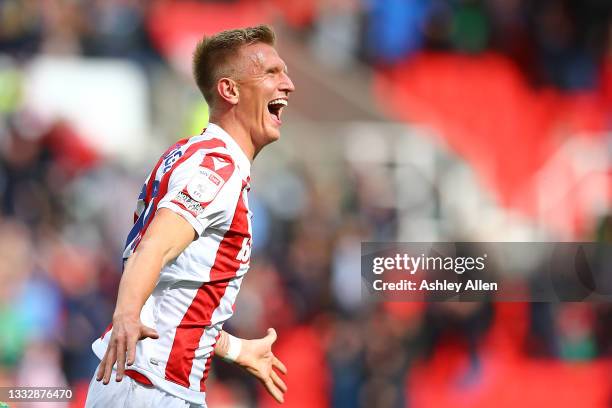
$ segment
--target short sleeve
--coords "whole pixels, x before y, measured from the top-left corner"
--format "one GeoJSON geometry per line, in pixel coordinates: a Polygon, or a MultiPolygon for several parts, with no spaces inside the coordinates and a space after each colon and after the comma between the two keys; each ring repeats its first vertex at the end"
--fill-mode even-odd
{"type": "Polygon", "coordinates": [[[234,196],[240,194],[235,185],[241,184],[235,180],[238,176],[234,176],[235,166],[233,161],[229,155],[216,152],[209,152],[201,160],[196,157],[182,163],[173,170],[169,177],[167,192],[160,201],[158,208],[168,208],[183,217],[192,226],[199,236],[208,228],[222,221],[228,216],[234,196]]]}

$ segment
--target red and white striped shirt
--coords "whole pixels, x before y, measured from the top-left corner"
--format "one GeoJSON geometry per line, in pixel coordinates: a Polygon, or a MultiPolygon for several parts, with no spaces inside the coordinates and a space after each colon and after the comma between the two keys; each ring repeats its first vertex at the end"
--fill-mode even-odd
{"type": "MultiPolygon", "coordinates": [[[[138,201],[133,229],[128,235],[124,255],[124,261],[135,251],[158,209],[167,208],[179,214],[192,225],[198,236],[177,258],[162,269],[156,287],[142,309],[141,318],[143,324],[157,330],[160,339],[145,339],[137,343],[135,363],[130,368],[140,373],[162,390],[195,404],[205,404],[205,382],[210,366],[213,350],[223,325],[233,315],[233,306],[244,276],[249,267],[251,247],[251,213],[248,206],[247,193],[249,189],[250,162],[233,138],[217,125],[210,124],[203,134],[182,140],[171,146],[159,160],[144,185],[138,201]]],[[[109,325],[109,330],[93,343],[93,350],[100,359],[104,356],[112,330],[109,325]]]]}

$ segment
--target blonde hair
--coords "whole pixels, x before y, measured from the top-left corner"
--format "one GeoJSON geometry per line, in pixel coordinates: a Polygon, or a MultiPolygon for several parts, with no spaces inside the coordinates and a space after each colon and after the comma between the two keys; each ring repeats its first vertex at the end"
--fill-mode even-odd
{"type": "Polygon", "coordinates": [[[215,103],[215,92],[217,81],[224,76],[228,76],[232,74],[232,67],[228,66],[231,58],[236,55],[241,47],[256,43],[265,43],[273,46],[275,42],[275,34],[271,27],[264,25],[223,31],[211,36],[206,36],[197,44],[193,56],[193,74],[197,85],[210,107],[215,103]]]}

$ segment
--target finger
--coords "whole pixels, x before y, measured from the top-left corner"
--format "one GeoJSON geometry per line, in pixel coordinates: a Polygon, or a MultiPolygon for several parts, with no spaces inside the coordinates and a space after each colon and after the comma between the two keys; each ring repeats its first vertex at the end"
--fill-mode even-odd
{"type": "Polygon", "coordinates": [[[96,380],[99,381],[103,378],[105,365],[108,354],[108,349],[107,349],[98,367],[97,373],[96,376],[96,380]]]}
{"type": "Polygon", "coordinates": [[[103,381],[104,384],[108,384],[112,373],[113,366],[116,361],[116,347],[112,340],[107,350],[108,355],[105,363],[103,381]]]}
{"type": "Polygon", "coordinates": [[[135,355],[136,345],[138,340],[136,338],[132,338],[127,340],[127,365],[130,366],[134,363],[135,359],[135,355]]]}
{"type": "Polygon", "coordinates": [[[276,329],[270,328],[267,330],[267,334],[266,336],[272,345],[276,340],[277,338],[277,334],[275,330],[276,329]]]}
{"type": "Polygon", "coordinates": [[[285,383],[273,369],[271,372],[271,377],[275,385],[284,393],[287,391],[287,387],[285,383]]]}
{"type": "Polygon", "coordinates": [[[285,365],[275,356],[274,355],[272,362],[273,367],[277,369],[282,373],[285,374],[287,374],[287,369],[285,365]]]}
{"type": "Polygon", "coordinates": [[[282,403],[284,402],[284,398],[283,393],[279,390],[271,379],[269,379],[264,383],[265,387],[269,393],[277,402],[282,403]]]}
{"type": "Polygon", "coordinates": [[[148,337],[151,338],[155,339],[159,338],[157,331],[149,327],[143,325],[141,328],[141,333],[140,340],[141,340],[148,337]]]}
{"type": "Polygon", "coordinates": [[[126,343],[125,338],[119,338],[117,344],[117,366],[116,381],[119,382],[123,379],[125,369],[126,355],[126,343]]]}

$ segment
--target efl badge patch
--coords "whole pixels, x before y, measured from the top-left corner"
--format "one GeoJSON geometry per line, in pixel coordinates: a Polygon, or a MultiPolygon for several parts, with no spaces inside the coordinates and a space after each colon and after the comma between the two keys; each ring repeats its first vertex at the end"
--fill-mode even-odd
{"type": "Polygon", "coordinates": [[[223,178],[213,171],[209,169],[200,167],[199,169],[199,173],[194,176],[187,186],[187,191],[190,197],[199,202],[204,203],[211,202],[220,190],[224,183],[223,178]]]}

